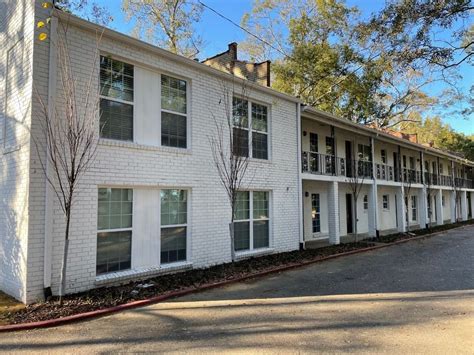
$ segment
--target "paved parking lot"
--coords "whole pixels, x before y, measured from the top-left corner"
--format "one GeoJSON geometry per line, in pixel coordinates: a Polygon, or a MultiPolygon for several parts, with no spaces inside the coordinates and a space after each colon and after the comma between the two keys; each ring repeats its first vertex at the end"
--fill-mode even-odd
{"type": "Polygon", "coordinates": [[[240,352],[257,353],[274,352],[283,353],[306,352],[414,353],[447,354],[472,353],[474,348],[474,225],[427,239],[333,260],[268,277],[184,297],[174,300],[89,321],[56,328],[0,335],[0,352],[96,353],[101,352],[240,352]]]}

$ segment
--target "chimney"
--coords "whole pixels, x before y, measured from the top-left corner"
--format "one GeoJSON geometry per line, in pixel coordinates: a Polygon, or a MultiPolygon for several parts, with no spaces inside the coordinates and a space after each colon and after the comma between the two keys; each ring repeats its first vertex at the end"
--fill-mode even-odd
{"type": "Polygon", "coordinates": [[[259,63],[254,63],[241,60],[238,59],[238,45],[235,41],[228,45],[228,50],[202,61],[203,63],[212,67],[229,73],[241,78],[258,83],[258,84],[269,87],[271,83],[270,78],[270,67],[271,63],[269,60],[259,63]]]}

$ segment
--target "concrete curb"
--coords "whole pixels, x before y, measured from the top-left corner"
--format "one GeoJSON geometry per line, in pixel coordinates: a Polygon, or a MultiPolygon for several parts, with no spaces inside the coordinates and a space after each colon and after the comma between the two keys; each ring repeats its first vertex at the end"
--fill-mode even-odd
{"type": "Polygon", "coordinates": [[[429,234],[388,243],[331,255],[317,259],[278,267],[232,279],[206,284],[193,288],[189,288],[150,298],[131,302],[116,306],[50,320],[0,326],[0,333],[53,327],[75,322],[99,317],[122,311],[145,306],[193,293],[195,293],[247,280],[302,267],[324,261],[346,256],[384,248],[400,244],[411,241],[423,239],[465,227],[465,226],[458,227],[429,234]]]}

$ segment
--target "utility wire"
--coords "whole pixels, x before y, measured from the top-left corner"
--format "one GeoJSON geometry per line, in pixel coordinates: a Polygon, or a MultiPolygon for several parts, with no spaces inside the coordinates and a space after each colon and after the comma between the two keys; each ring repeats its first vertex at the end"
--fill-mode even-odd
{"type": "Polygon", "coordinates": [[[290,56],[280,49],[272,45],[272,44],[256,35],[251,32],[245,28],[235,22],[231,19],[222,14],[216,10],[207,5],[200,0],[197,0],[198,3],[209,10],[232,24],[263,43],[270,47],[284,56],[288,58],[290,58],[290,56]]]}

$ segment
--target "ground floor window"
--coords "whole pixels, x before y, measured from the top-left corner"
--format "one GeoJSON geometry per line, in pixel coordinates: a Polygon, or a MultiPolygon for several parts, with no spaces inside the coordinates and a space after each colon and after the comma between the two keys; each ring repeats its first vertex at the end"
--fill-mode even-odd
{"type": "Polygon", "coordinates": [[[312,231],[313,233],[317,233],[321,232],[321,228],[320,207],[320,194],[312,194],[311,196],[312,210],[312,231]]]}
{"type": "Polygon", "coordinates": [[[241,191],[237,193],[236,205],[234,215],[234,247],[235,251],[243,251],[269,247],[270,225],[269,200],[269,191],[241,191]]]}
{"type": "Polygon", "coordinates": [[[366,212],[368,209],[368,195],[364,195],[363,202],[363,208],[366,212]]]}
{"type": "Polygon", "coordinates": [[[187,191],[176,189],[161,190],[160,197],[161,195],[161,239],[160,258],[162,264],[181,261],[185,261],[187,257],[186,253],[187,249],[187,191]]]}
{"type": "Polygon", "coordinates": [[[96,272],[98,275],[105,273],[130,269],[131,265],[132,218],[133,210],[133,190],[129,189],[99,188],[98,195],[98,222],[96,272]]]}
{"type": "Polygon", "coordinates": [[[382,205],[384,210],[389,210],[389,195],[383,195],[382,198],[382,205]]]}
{"type": "Polygon", "coordinates": [[[417,196],[411,196],[411,207],[412,217],[412,221],[417,221],[417,196]]]}

